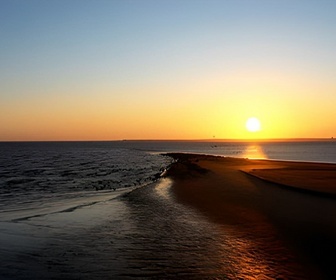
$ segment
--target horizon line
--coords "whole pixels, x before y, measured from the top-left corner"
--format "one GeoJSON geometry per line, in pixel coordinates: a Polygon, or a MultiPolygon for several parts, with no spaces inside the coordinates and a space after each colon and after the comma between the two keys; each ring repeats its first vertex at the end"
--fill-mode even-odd
{"type": "Polygon", "coordinates": [[[246,138],[208,138],[200,139],[202,138],[196,139],[150,139],[141,138],[135,139],[119,139],[101,140],[103,139],[97,140],[92,139],[90,140],[0,140],[0,143],[16,143],[20,142],[24,143],[24,142],[28,143],[35,142],[134,142],[138,141],[139,142],[144,141],[153,142],[157,141],[158,142],[249,142],[253,141],[256,142],[261,141],[259,142],[272,141],[326,141],[331,140],[336,141],[336,138],[332,137],[320,137],[316,138],[312,137],[304,137],[300,138],[260,138],[256,139],[246,138]]]}

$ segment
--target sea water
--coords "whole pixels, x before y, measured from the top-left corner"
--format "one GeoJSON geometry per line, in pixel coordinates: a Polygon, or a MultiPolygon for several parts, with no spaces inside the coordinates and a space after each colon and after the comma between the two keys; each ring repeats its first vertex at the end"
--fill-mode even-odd
{"type": "Polygon", "coordinates": [[[331,162],[336,163],[336,141],[278,142],[265,142],[255,143],[251,142],[167,141],[113,141],[111,142],[22,142],[0,143],[0,215],[14,211],[42,208],[47,208],[62,201],[84,197],[96,197],[97,201],[104,194],[110,194],[117,190],[127,190],[148,184],[158,179],[159,175],[170,163],[171,159],[162,155],[162,153],[173,152],[184,152],[250,158],[261,158],[302,161],[331,162]]]}
{"type": "MultiPolygon", "coordinates": [[[[239,274],[230,263],[235,257],[225,260],[225,256],[232,254],[233,243],[217,232],[218,228],[200,217],[192,210],[174,201],[169,193],[171,181],[159,179],[159,175],[173,161],[168,157],[161,154],[169,152],[186,152],[250,158],[262,158],[303,161],[336,162],[336,141],[304,142],[264,142],[260,143],[244,142],[198,141],[115,141],[113,142],[24,142],[0,143],[0,259],[2,266],[0,273],[3,279],[47,279],[51,277],[73,279],[105,279],[143,277],[155,276],[164,278],[185,276],[217,277],[224,274],[233,278],[239,274]],[[217,254],[211,253],[216,246],[217,254]]],[[[276,267],[269,267],[269,276],[275,277],[276,267]]],[[[261,259],[250,265],[255,267],[261,264],[261,259]]]]}

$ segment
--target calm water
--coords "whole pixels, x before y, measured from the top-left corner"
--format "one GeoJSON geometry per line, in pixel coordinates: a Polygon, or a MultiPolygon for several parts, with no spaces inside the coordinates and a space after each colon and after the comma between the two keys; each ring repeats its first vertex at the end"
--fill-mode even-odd
{"type": "Polygon", "coordinates": [[[113,143],[0,143],[0,211],[20,210],[44,207],[46,203],[53,204],[61,201],[83,197],[96,197],[98,202],[100,194],[122,189],[129,189],[153,182],[168,164],[170,160],[166,157],[126,148],[113,143]]]}
{"type": "MultiPolygon", "coordinates": [[[[110,279],[143,277],[174,278],[187,277],[197,279],[224,276],[229,279],[253,277],[257,270],[264,279],[277,277],[279,268],[276,260],[255,259],[252,253],[247,264],[241,265],[246,259],[240,246],[251,246],[230,233],[230,229],[224,229],[213,224],[193,210],[174,201],[169,191],[171,182],[167,180],[157,180],[161,172],[171,163],[171,159],[160,154],[167,152],[189,152],[241,157],[328,162],[336,162],[336,141],[320,142],[241,143],[209,142],[122,141],[113,142],[0,143],[0,260],[3,265],[0,271],[3,279],[110,279]]],[[[282,272],[291,278],[301,278],[296,267],[282,272]]]]}
{"type": "Polygon", "coordinates": [[[160,153],[180,151],[185,152],[210,154],[239,157],[326,162],[336,162],[336,141],[312,142],[245,143],[219,142],[157,141],[123,141],[119,142],[62,142],[0,143],[0,215],[9,211],[36,208],[48,208],[53,203],[79,197],[96,197],[99,202],[99,196],[105,192],[111,194],[111,190],[128,189],[148,184],[156,180],[165,167],[171,162],[170,158],[160,155],[160,153]]]}

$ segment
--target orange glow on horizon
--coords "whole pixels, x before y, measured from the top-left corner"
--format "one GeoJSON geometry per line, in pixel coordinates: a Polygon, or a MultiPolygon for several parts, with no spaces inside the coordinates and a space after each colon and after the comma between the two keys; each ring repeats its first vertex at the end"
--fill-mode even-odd
{"type": "Polygon", "coordinates": [[[147,86],[137,90],[142,97],[133,100],[129,99],[132,91],[136,91],[134,87],[120,89],[112,96],[108,93],[114,88],[105,88],[99,97],[94,96],[90,91],[79,100],[76,94],[46,96],[35,98],[14,100],[9,104],[0,104],[0,110],[5,117],[0,119],[0,141],[11,140],[105,140],[138,139],[210,139],[214,137],[218,139],[262,139],[285,138],[330,138],[336,136],[336,120],[334,116],[334,103],[314,98],[314,94],[319,89],[305,85],[297,86],[293,89],[285,88],[286,80],[279,81],[285,84],[281,86],[275,81],[267,86],[246,80],[241,77],[240,83],[236,82],[229,83],[224,86],[214,80],[210,81],[206,78],[193,85],[166,88],[160,92],[160,97],[156,94],[162,86],[158,85],[152,88],[147,86]],[[262,125],[262,130],[251,133],[245,129],[246,120],[252,116],[257,116],[262,125]],[[297,97],[298,92],[308,95],[303,106],[301,98],[297,97]]]}

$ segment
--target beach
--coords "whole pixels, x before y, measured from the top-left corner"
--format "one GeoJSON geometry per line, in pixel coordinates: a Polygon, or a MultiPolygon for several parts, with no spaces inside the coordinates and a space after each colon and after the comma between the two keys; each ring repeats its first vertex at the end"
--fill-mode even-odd
{"type": "MultiPolygon", "coordinates": [[[[2,162],[2,207],[0,211],[0,279],[220,279],[335,279],[333,257],[336,247],[336,223],[333,215],[336,211],[334,191],[335,164],[271,160],[258,160],[187,153],[158,152],[150,153],[135,149],[120,149],[119,143],[58,143],[19,145],[20,149],[9,150],[7,159],[2,162]],[[106,186],[102,190],[96,186],[106,186]]],[[[168,151],[178,150],[173,144],[168,151]]],[[[140,143],[152,147],[154,143],[140,143]]]]}
{"type": "Polygon", "coordinates": [[[336,223],[334,216],[336,209],[335,191],[336,183],[335,175],[336,171],[336,165],[328,164],[262,160],[253,160],[190,154],[170,154],[176,161],[166,175],[173,179],[172,193],[177,201],[196,209],[210,220],[222,226],[224,235],[229,235],[240,242],[235,249],[235,256],[247,256],[241,258],[241,271],[245,270],[258,279],[278,278],[331,279],[336,275],[334,267],[333,258],[336,248],[336,223]]]}

